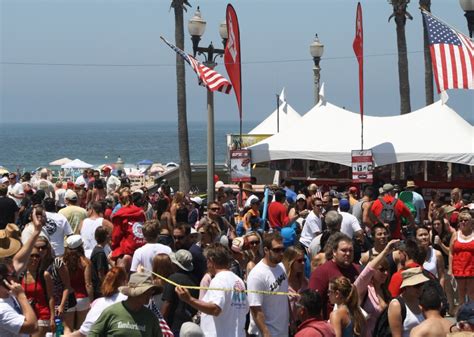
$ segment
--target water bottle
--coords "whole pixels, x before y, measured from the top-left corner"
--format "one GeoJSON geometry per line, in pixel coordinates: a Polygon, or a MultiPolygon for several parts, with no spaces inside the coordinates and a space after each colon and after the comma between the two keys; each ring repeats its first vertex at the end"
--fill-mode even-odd
{"type": "Polygon", "coordinates": [[[56,331],[55,336],[58,337],[63,336],[64,333],[64,329],[62,321],[60,317],[56,317],[55,319],[56,331]]]}

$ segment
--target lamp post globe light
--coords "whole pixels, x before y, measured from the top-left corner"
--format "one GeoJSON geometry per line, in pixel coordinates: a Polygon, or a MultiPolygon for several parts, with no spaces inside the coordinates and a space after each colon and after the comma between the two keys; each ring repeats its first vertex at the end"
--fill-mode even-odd
{"type": "Polygon", "coordinates": [[[313,58],[314,62],[313,70],[314,76],[314,102],[315,106],[319,101],[320,79],[320,73],[321,69],[319,65],[322,56],[324,51],[324,45],[320,41],[316,33],[314,40],[310,45],[310,53],[313,58]]]}
{"type": "MultiPolygon", "coordinates": [[[[200,47],[201,36],[204,34],[206,26],[206,21],[202,18],[200,8],[198,7],[193,17],[188,21],[188,29],[193,45],[193,55],[203,55],[205,59],[203,63],[206,66],[212,69],[218,64],[215,61],[217,57],[222,57],[224,53],[224,49],[215,49],[211,41],[208,47],[200,47]]],[[[214,174],[215,170],[214,139],[214,96],[212,91],[207,88],[207,120],[208,124],[207,135],[207,203],[214,202],[214,174]]],[[[225,21],[219,24],[219,33],[222,39],[222,42],[225,48],[228,36],[226,23],[225,21]]]]}
{"type": "Polygon", "coordinates": [[[465,16],[467,20],[468,25],[468,29],[470,38],[473,38],[474,24],[474,0],[459,0],[460,5],[461,7],[465,12],[465,16]]]}

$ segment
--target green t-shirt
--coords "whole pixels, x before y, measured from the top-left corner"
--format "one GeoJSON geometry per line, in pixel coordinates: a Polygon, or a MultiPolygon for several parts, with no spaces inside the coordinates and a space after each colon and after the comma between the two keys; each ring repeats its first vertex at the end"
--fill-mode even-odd
{"type": "Polygon", "coordinates": [[[126,307],[123,302],[118,302],[105,309],[92,327],[88,336],[98,336],[135,337],[162,337],[162,333],[160,328],[158,319],[148,308],[144,307],[137,312],[133,312],[126,307]]]}

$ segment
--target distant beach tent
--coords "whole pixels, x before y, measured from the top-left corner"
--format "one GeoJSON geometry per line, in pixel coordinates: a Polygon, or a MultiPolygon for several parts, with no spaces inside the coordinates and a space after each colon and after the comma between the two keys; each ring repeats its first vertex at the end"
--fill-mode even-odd
{"type": "Polygon", "coordinates": [[[72,160],[66,157],[60,159],[58,159],[49,163],[50,166],[61,166],[71,162],[72,160]]]}
{"type": "Polygon", "coordinates": [[[91,168],[94,166],[79,159],[75,159],[64,165],[61,165],[61,168],[66,169],[82,169],[91,168]]]}
{"type": "Polygon", "coordinates": [[[137,163],[137,165],[152,165],[153,163],[153,161],[146,159],[144,159],[137,163]]]}
{"type": "MultiPolygon", "coordinates": [[[[376,166],[413,161],[435,161],[456,163],[474,166],[473,141],[474,128],[453,110],[440,100],[430,105],[408,114],[384,117],[364,116],[364,149],[372,149],[376,166]],[[437,137],[433,135],[453,135],[453,137],[437,137]]],[[[351,150],[360,149],[360,115],[326,102],[323,96],[320,102],[301,118],[299,122],[284,131],[274,135],[250,147],[252,154],[252,162],[257,163],[277,160],[292,159],[300,159],[331,162],[351,167],[351,150]],[[334,139],[335,133],[344,137],[339,139],[334,139]],[[317,126],[317,138],[313,135],[317,126]]]]}
{"type": "Polygon", "coordinates": [[[251,134],[275,134],[286,130],[300,120],[301,116],[298,112],[296,112],[286,100],[284,87],[279,97],[279,109],[277,108],[263,121],[257,126],[248,133],[251,134]]]}

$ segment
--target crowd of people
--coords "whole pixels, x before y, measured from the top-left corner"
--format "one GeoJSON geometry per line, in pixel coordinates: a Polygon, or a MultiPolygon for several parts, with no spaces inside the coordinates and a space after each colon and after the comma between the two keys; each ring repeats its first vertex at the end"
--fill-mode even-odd
{"type": "Polygon", "coordinates": [[[248,183],[243,183],[238,191],[220,182],[216,183],[216,200],[207,200],[179,191],[175,192],[163,181],[157,192],[150,193],[146,187],[132,189],[129,181],[116,177],[108,165],[100,171],[87,169],[76,181],[52,183],[46,170],[37,176],[9,174],[0,179],[0,336],[46,336],[50,334],[70,336],[224,336],[321,337],[378,336],[409,337],[474,334],[474,261],[473,204],[470,195],[455,187],[448,196],[436,190],[425,196],[410,179],[403,188],[386,182],[379,189],[368,185],[361,191],[354,186],[336,190],[311,184],[296,186],[289,180],[270,187],[263,197],[248,183]]]}

